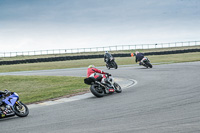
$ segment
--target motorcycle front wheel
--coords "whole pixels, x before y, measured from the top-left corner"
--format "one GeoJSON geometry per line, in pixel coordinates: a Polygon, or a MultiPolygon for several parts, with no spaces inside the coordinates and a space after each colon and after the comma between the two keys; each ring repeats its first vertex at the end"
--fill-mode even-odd
{"type": "Polygon", "coordinates": [[[91,85],[90,90],[93,95],[99,98],[104,96],[105,93],[104,92],[103,88],[98,85],[94,84],[95,85],[91,85]]]}
{"type": "Polygon", "coordinates": [[[116,90],[114,90],[118,93],[121,93],[122,91],[121,86],[115,82],[113,85],[114,85],[116,90]]]}
{"type": "Polygon", "coordinates": [[[18,102],[18,104],[15,104],[14,107],[15,114],[20,117],[25,117],[29,114],[29,110],[27,106],[21,102],[18,102]]]}
{"type": "Polygon", "coordinates": [[[116,62],[114,62],[114,68],[117,69],[118,67],[118,66],[116,62]]]}

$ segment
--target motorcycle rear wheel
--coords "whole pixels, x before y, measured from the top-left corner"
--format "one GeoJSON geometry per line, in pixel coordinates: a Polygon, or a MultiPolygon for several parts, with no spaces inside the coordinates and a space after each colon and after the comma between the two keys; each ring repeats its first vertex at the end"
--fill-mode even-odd
{"type": "Polygon", "coordinates": [[[152,63],[146,62],[146,65],[151,68],[154,67],[150,64],[152,63]]]}
{"type": "Polygon", "coordinates": [[[109,70],[110,68],[108,64],[107,63],[106,66],[109,70]]]}
{"type": "Polygon", "coordinates": [[[93,95],[99,98],[104,96],[105,93],[104,92],[103,88],[98,87],[100,86],[93,84],[95,85],[91,85],[90,90],[93,95]]]}

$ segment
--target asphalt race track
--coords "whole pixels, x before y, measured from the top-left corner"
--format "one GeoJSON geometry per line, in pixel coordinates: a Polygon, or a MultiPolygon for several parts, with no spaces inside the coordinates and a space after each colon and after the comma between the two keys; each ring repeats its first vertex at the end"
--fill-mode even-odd
{"type": "MultiPolygon", "coordinates": [[[[147,69],[142,66],[120,66],[116,71],[115,69],[107,70],[104,66],[102,69],[112,74],[113,77],[125,79],[133,79],[137,81],[137,84],[126,89],[125,88],[121,94],[114,94],[101,98],[91,97],[79,100],[57,104],[32,108],[30,108],[30,113],[28,117],[24,118],[15,117],[0,120],[1,133],[62,133],[139,133],[200,133],[200,62],[191,62],[189,63],[182,63],[159,65],[154,65],[152,69],[147,69]]],[[[24,75],[53,75],[86,76],[86,68],[76,69],[49,70],[43,71],[22,72],[8,73],[1,73],[1,75],[5,74],[24,75]]]]}

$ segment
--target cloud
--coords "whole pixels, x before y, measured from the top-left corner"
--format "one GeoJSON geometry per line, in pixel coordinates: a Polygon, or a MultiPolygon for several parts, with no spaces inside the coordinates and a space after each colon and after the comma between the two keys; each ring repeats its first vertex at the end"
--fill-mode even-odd
{"type": "Polygon", "coordinates": [[[196,0],[188,1],[190,0],[170,0],[166,1],[154,0],[95,0],[50,0],[46,1],[36,0],[31,1],[23,0],[13,0],[5,1],[0,1],[0,10],[1,8],[0,17],[0,38],[1,52],[6,51],[16,51],[48,49],[60,49],[84,47],[95,47],[113,45],[119,45],[141,43],[155,43],[162,42],[183,41],[193,39],[195,40],[199,38],[200,33],[200,9],[199,7],[200,1],[196,0]]]}

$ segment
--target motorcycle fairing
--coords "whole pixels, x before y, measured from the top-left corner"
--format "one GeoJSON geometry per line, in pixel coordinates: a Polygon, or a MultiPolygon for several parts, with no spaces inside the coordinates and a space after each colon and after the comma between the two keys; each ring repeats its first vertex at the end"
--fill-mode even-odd
{"type": "Polygon", "coordinates": [[[18,99],[20,97],[16,96],[13,92],[13,94],[7,97],[3,100],[7,105],[9,105],[13,106],[18,99]]]}

